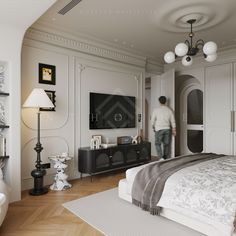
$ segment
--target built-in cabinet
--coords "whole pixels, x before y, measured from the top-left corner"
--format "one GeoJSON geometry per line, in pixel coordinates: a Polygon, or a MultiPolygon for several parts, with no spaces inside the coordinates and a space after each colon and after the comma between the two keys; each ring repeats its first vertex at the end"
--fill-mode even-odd
{"type": "Polygon", "coordinates": [[[0,168],[3,168],[5,164],[6,160],[9,156],[7,155],[8,149],[7,147],[8,143],[7,144],[8,136],[8,127],[9,129],[8,120],[8,102],[9,93],[7,92],[8,88],[8,63],[6,62],[0,61],[0,168]]]}
{"type": "Polygon", "coordinates": [[[205,132],[205,148],[206,152],[211,152],[222,153],[232,155],[236,155],[236,149],[235,122],[236,98],[236,63],[227,63],[229,64],[214,65],[205,69],[205,125],[206,123],[205,132]]]}

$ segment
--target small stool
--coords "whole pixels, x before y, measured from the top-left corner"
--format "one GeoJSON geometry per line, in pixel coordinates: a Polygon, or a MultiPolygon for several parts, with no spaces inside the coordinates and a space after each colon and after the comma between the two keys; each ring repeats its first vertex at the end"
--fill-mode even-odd
{"type": "Polygon", "coordinates": [[[67,153],[63,153],[60,155],[54,156],[50,156],[49,159],[50,160],[53,162],[53,166],[57,171],[56,176],[55,174],[54,182],[50,187],[51,190],[55,190],[59,191],[68,189],[72,187],[72,185],[67,182],[68,175],[66,174],[65,173],[65,169],[69,166],[65,163],[73,158],[69,157],[67,153]]]}

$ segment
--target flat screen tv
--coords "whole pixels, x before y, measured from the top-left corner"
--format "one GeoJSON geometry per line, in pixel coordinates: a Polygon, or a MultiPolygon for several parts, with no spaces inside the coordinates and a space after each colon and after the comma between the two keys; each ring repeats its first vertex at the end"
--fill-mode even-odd
{"type": "Polygon", "coordinates": [[[103,129],[126,128],[135,128],[135,120],[136,115],[135,110],[135,97],[131,96],[125,96],[108,94],[94,93],[90,93],[90,104],[89,127],[91,129],[103,129]]]}

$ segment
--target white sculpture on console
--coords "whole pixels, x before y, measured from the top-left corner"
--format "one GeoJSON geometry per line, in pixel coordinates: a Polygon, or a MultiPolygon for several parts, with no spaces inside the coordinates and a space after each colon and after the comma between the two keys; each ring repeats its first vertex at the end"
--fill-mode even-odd
{"type": "Polygon", "coordinates": [[[138,139],[138,135],[134,136],[131,136],[132,140],[132,144],[137,144],[138,142],[137,137],[138,139]]]}
{"type": "Polygon", "coordinates": [[[90,144],[90,148],[93,149],[99,149],[100,145],[100,144],[98,139],[94,137],[94,138],[91,139],[90,144]]]}
{"type": "Polygon", "coordinates": [[[67,167],[66,161],[71,160],[71,157],[68,156],[68,153],[63,153],[60,155],[49,157],[49,159],[53,161],[54,165],[53,167],[57,170],[57,172],[54,179],[54,182],[50,187],[51,190],[59,190],[57,191],[64,190],[70,188],[71,188],[72,185],[67,182],[68,175],[64,172],[67,167]]]}

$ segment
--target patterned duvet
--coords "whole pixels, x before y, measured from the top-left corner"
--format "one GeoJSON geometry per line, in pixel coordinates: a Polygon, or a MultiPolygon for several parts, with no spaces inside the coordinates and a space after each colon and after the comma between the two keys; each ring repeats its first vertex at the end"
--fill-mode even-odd
{"type": "Polygon", "coordinates": [[[181,170],[172,175],[167,181],[161,198],[157,205],[163,207],[171,209],[191,217],[208,224],[213,225],[219,230],[219,235],[225,236],[229,236],[233,234],[236,209],[236,156],[225,156],[220,158],[204,162],[181,170]]]}

